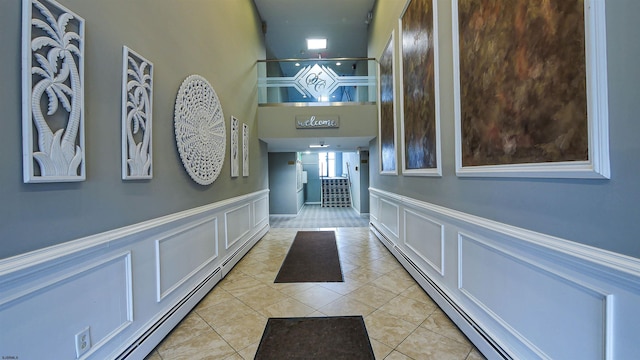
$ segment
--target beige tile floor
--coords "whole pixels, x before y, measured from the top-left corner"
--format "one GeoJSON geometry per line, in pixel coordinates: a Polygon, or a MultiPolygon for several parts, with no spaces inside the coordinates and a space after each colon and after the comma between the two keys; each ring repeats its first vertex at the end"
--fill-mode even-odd
{"type": "Polygon", "coordinates": [[[341,228],[321,230],[335,230],[345,283],[312,283],[278,284],[273,282],[297,230],[319,230],[315,229],[279,229],[272,229],[148,356],[145,360],[212,359],[253,359],[268,318],[277,317],[363,315],[376,359],[398,360],[403,359],[446,359],[459,360],[485,359],[478,351],[416,283],[389,252],[367,228],[341,228]]]}

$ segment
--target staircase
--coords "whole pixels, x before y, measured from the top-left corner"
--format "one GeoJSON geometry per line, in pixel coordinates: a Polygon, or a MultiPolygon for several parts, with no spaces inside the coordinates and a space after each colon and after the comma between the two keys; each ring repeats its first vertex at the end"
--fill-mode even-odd
{"type": "Polygon", "coordinates": [[[322,178],[322,207],[350,207],[351,203],[349,181],[347,178],[322,178]]]}

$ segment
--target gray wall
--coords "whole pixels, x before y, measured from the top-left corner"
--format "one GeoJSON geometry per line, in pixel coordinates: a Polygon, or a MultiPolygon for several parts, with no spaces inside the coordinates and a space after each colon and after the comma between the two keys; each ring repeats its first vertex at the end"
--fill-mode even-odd
{"type": "Polygon", "coordinates": [[[304,185],[305,197],[305,203],[321,203],[321,181],[319,175],[319,162],[317,153],[311,153],[309,154],[302,154],[303,170],[307,172],[308,182],[304,185]]]}
{"type": "MultiPolygon", "coordinates": [[[[439,178],[392,176],[381,176],[372,170],[370,181],[373,187],[509,224],[635,257],[640,257],[640,242],[637,237],[640,232],[640,142],[637,137],[640,132],[640,68],[636,65],[640,55],[640,42],[636,40],[640,31],[640,3],[636,0],[606,1],[608,78],[611,180],[503,179],[459,178],[455,176],[455,166],[452,43],[451,1],[437,0],[440,50],[440,87],[443,177],[439,178]]],[[[405,2],[377,1],[374,13],[374,21],[370,28],[369,56],[379,56],[392,30],[397,27],[397,21],[405,2]]],[[[371,169],[378,169],[377,141],[371,141],[371,169]]]]}
{"type": "Polygon", "coordinates": [[[270,190],[270,214],[289,214],[294,215],[298,213],[298,203],[299,201],[297,188],[296,167],[295,163],[296,159],[296,152],[284,152],[282,153],[268,153],[268,167],[270,190]]]}
{"type": "Polygon", "coordinates": [[[256,60],[265,57],[261,23],[252,0],[215,1],[203,0],[108,0],[57,0],[86,19],[85,70],[86,181],[78,183],[22,184],[21,104],[21,0],[5,0],[0,2],[0,76],[0,111],[3,129],[0,138],[0,259],[101,232],[267,188],[266,145],[258,142],[256,121],[257,105],[257,83],[256,60]],[[174,103],[178,88],[184,79],[190,74],[199,74],[207,78],[217,92],[228,124],[231,114],[250,127],[250,177],[230,178],[228,160],[216,181],[211,186],[201,186],[192,181],[184,169],[176,150],[173,128],[174,103]],[[154,63],[153,139],[154,179],[147,181],[121,181],[120,111],[122,52],[122,45],[128,46],[154,63]]]}

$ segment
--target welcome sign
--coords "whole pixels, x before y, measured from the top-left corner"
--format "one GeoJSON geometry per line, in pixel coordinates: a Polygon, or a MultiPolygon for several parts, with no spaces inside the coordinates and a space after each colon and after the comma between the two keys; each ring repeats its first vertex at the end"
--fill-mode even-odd
{"type": "Polygon", "coordinates": [[[339,116],[335,115],[323,116],[308,116],[296,116],[295,120],[296,128],[299,129],[306,129],[329,128],[339,128],[339,116]]]}

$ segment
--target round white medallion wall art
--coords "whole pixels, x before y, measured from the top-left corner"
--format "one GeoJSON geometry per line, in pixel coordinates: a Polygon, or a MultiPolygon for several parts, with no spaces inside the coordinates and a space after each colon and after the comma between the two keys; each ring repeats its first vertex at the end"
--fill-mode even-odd
{"type": "Polygon", "coordinates": [[[226,135],[224,117],[220,102],[210,83],[203,77],[199,75],[191,75],[185,79],[179,89],[175,105],[174,126],[178,151],[185,169],[194,181],[201,185],[208,185],[214,182],[219,174],[224,162],[226,147],[226,135]]]}

